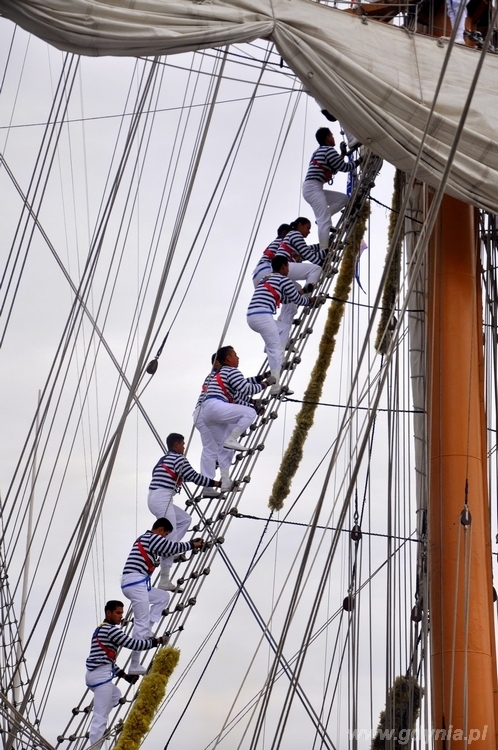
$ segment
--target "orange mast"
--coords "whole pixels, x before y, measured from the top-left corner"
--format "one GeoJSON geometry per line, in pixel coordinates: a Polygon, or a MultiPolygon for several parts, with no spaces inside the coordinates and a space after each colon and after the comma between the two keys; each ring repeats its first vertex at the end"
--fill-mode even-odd
{"type": "Polygon", "coordinates": [[[481,750],[497,748],[496,719],[498,702],[492,597],[489,513],[486,476],[486,432],[482,368],[482,334],[478,244],[474,208],[445,195],[429,247],[428,406],[429,474],[428,530],[429,534],[429,597],[433,728],[436,748],[465,747],[478,739],[481,750]],[[464,506],[470,513],[470,518],[461,517],[464,506]]]}

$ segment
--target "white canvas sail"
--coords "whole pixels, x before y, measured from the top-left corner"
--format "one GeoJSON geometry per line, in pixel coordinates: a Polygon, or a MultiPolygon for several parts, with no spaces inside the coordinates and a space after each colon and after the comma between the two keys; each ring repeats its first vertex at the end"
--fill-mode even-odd
{"type": "MultiPolygon", "coordinates": [[[[177,53],[248,41],[263,37],[273,41],[284,59],[312,94],[342,121],[345,126],[376,153],[405,172],[410,172],[428,121],[429,113],[446,51],[445,44],[431,38],[410,34],[405,30],[357,17],[305,0],[240,0],[236,3],[142,0],[131,3],[98,2],[90,3],[80,0],[28,0],[21,4],[13,0],[0,0],[0,11],[29,31],[61,49],[85,55],[139,56],[177,53]]],[[[484,63],[448,181],[447,193],[492,212],[498,213],[498,144],[496,137],[498,118],[498,56],[489,54],[484,63]]],[[[480,54],[478,50],[456,46],[452,51],[449,65],[435,108],[417,174],[418,178],[435,187],[440,182],[480,54]]]]}

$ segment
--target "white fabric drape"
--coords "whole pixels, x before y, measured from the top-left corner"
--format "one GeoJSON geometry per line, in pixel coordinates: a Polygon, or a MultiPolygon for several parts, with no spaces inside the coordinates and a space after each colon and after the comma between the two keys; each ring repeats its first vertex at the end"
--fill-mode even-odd
{"type": "MultiPolygon", "coordinates": [[[[401,29],[373,21],[364,22],[358,17],[306,0],[238,0],[232,3],[219,0],[104,0],[92,2],[81,0],[0,0],[0,12],[34,34],[61,49],[85,55],[143,56],[184,52],[233,43],[247,42],[262,37],[272,40],[283,58],[313,95],[321,102],[356,136],[376,153],[405,172],[410,172],[423,133],[445,53],[445,44],[431,38],[409,34],[401,29]]],[[[447,193],[498,214],[498,56],[488,53],[447,186],[447,193]]],[[[457,45],[454,49],[427,139],[417,177],[435,187],[439,183],[480,52],[457,45]]]]}

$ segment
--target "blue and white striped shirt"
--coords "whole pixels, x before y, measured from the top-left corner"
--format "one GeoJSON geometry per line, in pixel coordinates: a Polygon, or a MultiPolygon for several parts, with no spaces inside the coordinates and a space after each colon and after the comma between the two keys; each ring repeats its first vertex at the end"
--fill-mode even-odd
{"type": "Polygon", "coordinates": [[[269,273],[271,273],[271,262],[277,253],[281,243],[282,239],[277,237],[270,243],[264,252],[257,264],[252,275],[253,280],[261,271],[262,267],[266,267],[269,268],[269,273]]]}
{"type": "Polygon", "coordinates": [[[213,377],[214,371],[211,371],[207,377],[205,379],[203,385],[201,389],[201,392],[196,403],[195,408],[196,410],[203,403],[207,389],[207,386],[211,378],[213,377]]]}
{"type": "Polygon", "coordinates": [[[246,403],[240,399],[245,399],[265,389],[258,380],[258,376],[246,379],[237,368],[225,365],[213,376],[208,385],[205,400],[215,398],[223,401],[227,403],[246,403]],[[223,387],[218,383],[221,380],[223,387]]]}
{"type": "Polygon", "coordinates": [[[168,453],[161,457],[155,466],[152,472],[152,480],[149,486],[149,490],[164,489],[168,489],[175,490],[180,487],[183,482],[192,482],[201,486],[213,486],[213,480],[196,472],[190,464],[184,455],[173,451],[168,451],[168,453]]]}
{"type": "Polygon", "coordinates": [[[306,306],[310,304],[309,298],[300,294],[296,288],[295,284],[283,274],[277,273],[273,273],[265,279],[256,287],[247,311],[247,316],[258,314],[275,314],[277,311],[277,299],[282,303],[292,303],[299,305],[306,306]],[[268,287],[274,289],[273,294],[268,287]]]}
{"type": "MultiPolygon", "coordinates": [[[[254,402],[252,400],[251,396],[247,394],[242,394],[239,392],[235,398],[233,402],[240,405],[249,406],[255,408],[254,402]]],[[[247,377],[247,381],[252,384],[257,384],[261,382],[262,378],[259,376],[252,376],[248,378],[247,377]]]]}
{"type": "Polygon", "coordinates": [[[326,258],[327,253],[327,249],[321,249],[319,243],[307,245],[301,233],[297,230],[291,230],[281,242],[277,254],[280,256],[285,256],[289,262],[299,262],[303,259],[321,266],[326,258]]]}
{"type": "Polygon", "coordinates": [[[355,167],[354,162],[345,161],[343,157],[331,146],[322,145],[312,154],[305,180],[315,180],[323,183],[328,182],[332,183],[332,177],[340,171],[345,172],[352,171],[355,167]]]}
{"type": "Polygon", "coordinates": [[[167,537],[164,537],[149,530],[144,533],[135,541],[126,561],[123,571],[123,576],[130,573],[135,573],[145,576],[150,575],[150,569],[158,557],[162,556],[166,557],[181,554],[190,550],[192,546],[191,542],[181,542],[169,541],[167,537]],[[138,545],[139,541],[148,559],[143,556],[138,545]]]}
{"type": "Polygon", "coordinates": [[[86,668],[89,672],[103,665],[111,664],[114,667],[116,651],[123,646],[129,649],[138,651],[147,650],[153,647],[156,642],[154,638],[140,639],[130,637],[120,628],[106,621],[104,621],[94,632],[92,636],[90,654],[86,661],[86,668]],[[111,658],[111,654],[106,652],[106,650],[114,653],[114,658],[111,658]]]}

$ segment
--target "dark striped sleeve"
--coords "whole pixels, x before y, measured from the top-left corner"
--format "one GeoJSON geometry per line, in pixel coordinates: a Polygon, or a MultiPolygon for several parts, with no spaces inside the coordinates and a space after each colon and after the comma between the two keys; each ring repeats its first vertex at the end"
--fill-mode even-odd
{"type": "Polygon", "coordinates": [[[299,293],[292,281],[287,278],[283,277],[283,280],[281,284],[281,288],[282,302],[287,303],[294,303],[303,306],[308,306],[310,302],[309,298],[299,293]]]}
{"type": "Polygon", "coordinates": [[[170,556],[184,553],[192,549],[191,542],[177,542],[169,541],[167,537],[163,537],[157,534],[152,534],[148,542],[148,544],[150,551],[159,556],[170,556]]]}
{"type": "Polygon", "coordinates": [[[133,638],[129,636],[122,630],[121,630],[116,627],[109,630],[108,640],[117,647],[125,647],[129,649],[138,651],[147,650],[153,647],[155,639],[151,638],[143,639],[133,638]]]}
{"type": "Polygon", "coordinates": [[[183,482],[188,481],[200,486],[208,486],[212,485],[213,480],[196,472],[185,457],[184,455],[180,454],[179,455],[175,462],[175,471],[183,482]]]}
{"type": "Polygon", "coordinates": [[[354,162],[345,161],[344,157],[340,156],[337,151],[333,147],[329,147],[325,154],[325,161],[327,165],[332,171],[333,173],[342,172],[348,172],[352,171],[355,167],[354,162]]]}
{"type": "Polygon", "coordinates": [[[292,235],[290,243],[295,251],[304,259],[315,263],[317,258],[319,260],[319,256],[315,249],[319,249],[319,245],[307,245],[302,235],[297,231],[292,233],[292,235]]]}
{"type": "Polygon", "coordinates": [[[304,259],[317,265],[322,265],[327,255],[327,249],[321,249],[318,243],[310,245],[303,243],[304,247],[300,251],[300,253],[304,259]]]}
{"type": "Polygon", "coordinates": [[[231,370],[228,374],[226,379],[232,390],[242,397],[250,396],[265,389],[261,384],[255,383],[250,383],[242,374],[237,368],[231,368],[231,370]]]}

